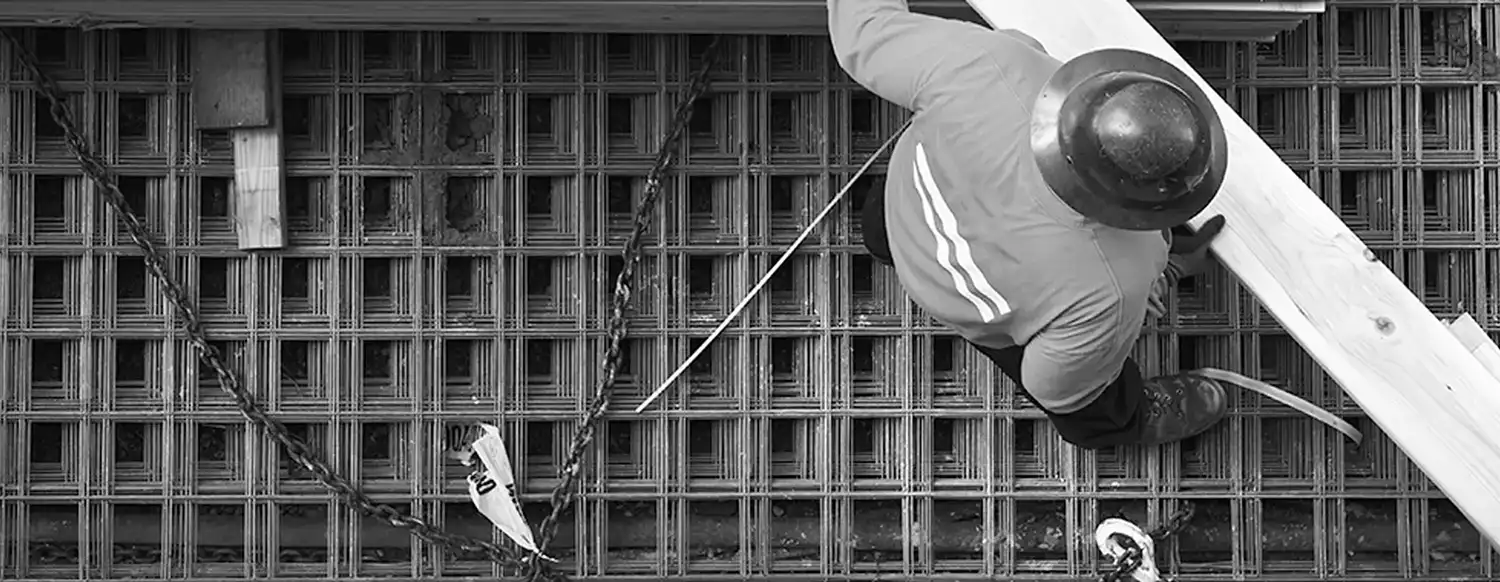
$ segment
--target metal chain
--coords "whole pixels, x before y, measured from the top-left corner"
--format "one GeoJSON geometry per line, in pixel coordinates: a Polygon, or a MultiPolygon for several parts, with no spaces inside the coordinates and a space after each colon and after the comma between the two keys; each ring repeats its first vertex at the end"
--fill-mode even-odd
{"type": "MultiPolygon", "coordinates": [[[[673,162],[676,145],[686,132],[696,100],[707,92],[709,84],[709,74],[717,60],[720,37],[715,36],[705,49],[700,67],[691,80],[687,93],[677,106],[672,122],[647,176],[642,198],[636,210],[633,228],[624,246],[624,263],[617,277],[607,329],[608,344],[602,362],[603,377],[599,381],[585,421],[574,434],[570,452],[559,475],[561,480],[551,493],[552,510],[540,525],[537,546],[544,553],[555,535],[558,521],[571,504],[578,475],[582,467],[582,458],[594,438],[598,423],[607,411],[621,361],[621,347],[627,328],[625,316],[632,294],[630,284],[643,247],[645,230],[660,190],[661,180],[673,162]]],[[[549,570],[543,561],[533,560],[532,580],[543,580],[549,570]]]]}
{"type": "MultiPolygon", "coordinates": [[[[1128,579],[1144,562],[1143,549],[1128,537],[1117,535],[1114,540],[1126,550],[1115,562],[1114,570],[1108,572],[1101,577],[1101,582],[1120,582],[1128,579]]],[[[1155,542],[1159,543],[1182,530],[1194,518],[1196,507],[1190,502],[1184,501],[1179,509],[1161,526],[1147,533],[1155,542]]]]}
{"type": "MultiPolygon", "coordinates": [[[[67,146],[98,192],[118,216],[133,243],[141,250],[148,269],[161,284],[163,293],[174,308],[202,363],[214,371],[221,389],[233,397],[242,415],[281,445],[287,454],[354,510],[410,531],[418,539],[452,550],[481,553],[494,562],[508,566],[530,565],[533,580],[565,580],[567,576],[552,571],[540,560],[521,560],[510,550],[489,541],[449,533],[369,497],[358,486],[339,475],[281,422],[267,414],[224,362],[219,352],[208,340],[196,310],[183,287],[168,273],[168,260],[150,238],[143,223],[123,196],[110,169],[95,153],[74,122],[58,85],[42,71],[37,59],[18,37],[1,28],[0,33],[14,48],[22,65],[31,75],[40,95],[49,101],[51,117],[63,131],[67,146]]],[[[644,194],[636,209],[633,230],[624,245],[624,268],[616,279],[611,316],[607,327],[608,345],[603,361],[603,376],[581,427],[573,438],[572,449],[560,473],[562,479],[551,495],[552,511],[541,526],[539,547],[544,550],[554,535],[559,516],[569,507],[584,455],[593,438],[599,420],[606,411],[621,359],[621,342],[626,334],[625,312],[631,297],[630,284],[664,173],[671,167],[675,147],[685,131],[695,101],[707,91],[709,70],[716,59],[719,40],[716,36],[706,50],[701,66],[692,79],[647,177],[644,194]]]]}

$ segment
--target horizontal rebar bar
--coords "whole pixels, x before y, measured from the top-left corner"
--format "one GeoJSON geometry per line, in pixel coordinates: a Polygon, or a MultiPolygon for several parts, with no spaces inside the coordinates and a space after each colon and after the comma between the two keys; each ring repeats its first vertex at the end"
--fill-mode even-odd
{"type": "MultiPolygon", "coordinates": [[[[859,508],[847,536],[841,534],[838,543],[861,551],[899,551],[916,538],[937,552],[979,552],[984,546],[984,516],[968,503],[936,503],[929,523],[903,527],[900,507],[859,508]]],[[[1397,524],[1401,518],[1395,509],[1350,501],[1343,521],[1347,552],[1396,553],[1406,541],[1397,524]]],[[[1259,530],[1259,546],[1266,552],[1311,552],[1328,532],[1315,526],[1306,509],[1299,507],[1264,508],[1255,521],[1259,530]]],[[[605,516],[606,531],[588,533],[605,537],[608,550],[655,549],[662,525],[650,503],[615,504],[605,516]]],[[[1057,551],[1067,540],[1062,539],[1067,516],[1063,511],[1016,509],[1014,529],[1003,534],[1003,542],[1021,552],[1057,551]]],[[[722,507],[720,512],[691,513],[684,517],[685,529],[679,533],[691,548],[738,548],[744,541],[743,524],[732,503],[708,503],[722,507]]],[[[753,531],[767,536],[770,546],[785,550],[815,550],[821,547],[825,522],[822,516],[785,512],[769,519],[753,531]]],[[[1175,543],[1184,552],[1226,551],[1241,538],[1243,528],[1222,511],[1202,510],[1175,543]]],[[[1434,515],[1426,526],[1433,536],[1425,546],[1429,552],[1479,552],[1483,545],[1479,534],[1457,514],[1434,515]]],[[[154,545],[164,542],[161,516],[116,507],[112,531],[113,544],[154,545]]],[[[327,518],[281,514],[275,531],[279,548],[326,548],[327,518]]],[[[77,543],[80,532],[75,513],[33,512],[30,542],[77,543]]],[[[203,519],[193,531],[192,546],[238,547],[244,544],[244,526],[236,519],[203,519]]],[[[401,531],[384,527],[361,529],[361,548],[407,547],[410,539],[401,531]]],[[[445,528],[471,536],[488,537],[494,528],[477,513],[445,515],[445,528]]],[[[580,538],[572,520],[563,520],[553,548],[572,549],[580,538]]],[[[1143,509],[1122,511],[1118,516],[1137,523],[1147,523],[1143,509]]]]}

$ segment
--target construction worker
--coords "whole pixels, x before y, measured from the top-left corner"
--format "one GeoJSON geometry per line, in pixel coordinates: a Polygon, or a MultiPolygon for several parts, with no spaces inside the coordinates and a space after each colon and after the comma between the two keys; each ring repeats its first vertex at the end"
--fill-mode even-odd
{"type": "Polygon", "coordinates": [[[909,297],[991,359],[1047,415],[1065,440],[1083,448],[1172,443],[1202,433],[1226,416],[1225,390],[1215,381],[1188,372],[1144,379],[1129,354],[1148,315],[1161,316],[1164,296],[1182,278],[1198,274],[1208,260],[1208,242],[1224,224],[1216,215],[1195,234],[1183,225],[1207,206],[1221,185],[1227,161],[1223,128],[1203,91],[1177,68],[1153,56],[1126,50],[1099,50],[1062,63],[1026,34],[910,12],[904,0],[828,0],[829,26],[837,61],[854,80],[879,97],[913,111],[913,122],[894,148],[883,194],[872,192],[865,202],[862,220],[867,249],[877,260],[893,267],[909,297]]]}

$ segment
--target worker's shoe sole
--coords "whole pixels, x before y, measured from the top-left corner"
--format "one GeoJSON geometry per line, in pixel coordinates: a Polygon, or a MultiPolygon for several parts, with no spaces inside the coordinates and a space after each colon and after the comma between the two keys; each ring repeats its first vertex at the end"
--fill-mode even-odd
{"type": "Polygon", "coordinates": [[[1216,381],[1189,373],[1157,377],[1144,382],[1145,400],[1142,404],[1143,428],[1140,444],[1150,446],[1176,442],[1202,434],[1227,416],[1227,400],[1224,388],[1216,381]]]}

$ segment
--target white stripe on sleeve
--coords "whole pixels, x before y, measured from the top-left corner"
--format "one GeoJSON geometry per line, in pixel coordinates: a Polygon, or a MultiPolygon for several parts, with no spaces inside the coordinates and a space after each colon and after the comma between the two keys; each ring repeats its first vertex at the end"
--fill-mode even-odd
{"type": "Polygon", "coordinates": [[[923,146],[919,143],[916,147],[916,183],[924,201],[924,213],[930,213],[926,220],[939,242],[940,261],[955,277],[955,282],[962,294],[974,304],[987,323],[1012,311],[1009,304],[993,286],[975,261],[970,245],[959,232],[957,219],[940,190],[933,176],[923,146]],[[973,287],[959,280],[966,277],[973,287]],[[952,245],[952,254],[950,257],[946,248],[952,245]],[[958,277],[960,269],[965,277],[958,277]]]}

